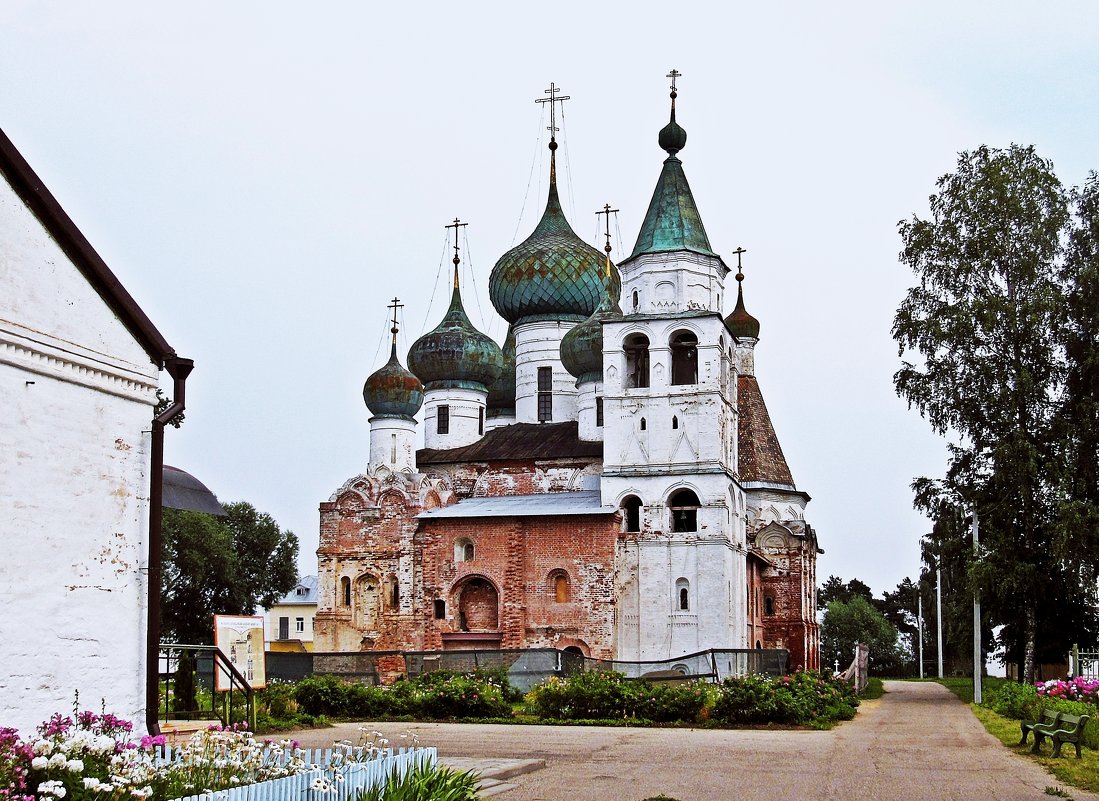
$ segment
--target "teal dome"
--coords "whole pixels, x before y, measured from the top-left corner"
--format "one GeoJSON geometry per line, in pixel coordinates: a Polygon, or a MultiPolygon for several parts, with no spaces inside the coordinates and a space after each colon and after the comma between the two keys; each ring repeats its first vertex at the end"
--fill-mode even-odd
{"type": "Polygon", "coordinates": [[[562,364],[568,372],[577,378],[577,386],[583,383],[602,380],[603,366],[603,322],[622,318],[623,314],[616,299],[617,295],[607,292],[594,314],[574,327],[564,335],[561,342],[560,351],[562,364]]]}
{"type": "Polygon", "coordinates": [[[368,408],[374,416],[412,419],[422,406],[424,397],[422,382],[399,363],[394,342],[389,362],[366,379],[363,391],[364,400],[368,408]]]}
{"type": "Polygon", "coordinates": [[[455,283],[451,304],[445,316],[436,328],[418,339],[408,351],[408,367],[424,384],[427,390],[449,387],[484,391],[495,382],[503,366],[503,358],[499,346],[489,337],[472,326],[463,308],[459,288],[455,283]]]}
{"type": "Polygon", "coordinates": [[[502,348],[502,369],[496,381],[490,386],[486,405],[490,417],[496,417],[514,414],[515,408],[516,374],[516,359],[515,355],[516,345],[513,327],[510,326],[502,348]]]}
{"type": "Polygon", "coordinates": [[[671,97],[673,101],[670,118],[670,122],[658,133],[658,142],[659,146],[673,156],[685,147],[687,136],[685,129],[678,125],[675,118],[675,107],[674,102],[677,95],[673,91],[671,97]]]}
{"type": "MultiPolygon", "coordinates": [[[[490,298],[498,313],[512,324],[541,319],[582,321],[594,312],[605,292],[604,267],[605,256],[574,233],[564,215],[559,199],[552,165],[548,202],[543,216],[533,232],[526,240],[503,255],[496,264],[489,278],[490,298]]],[[[621,278],[612,264],[612,292],[617,295],[621,290],[621,278]]]]}

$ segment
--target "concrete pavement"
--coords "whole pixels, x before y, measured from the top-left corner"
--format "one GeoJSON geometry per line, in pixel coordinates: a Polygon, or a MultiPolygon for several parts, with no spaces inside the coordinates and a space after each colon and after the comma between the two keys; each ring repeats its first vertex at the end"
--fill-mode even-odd
{"type": "MultiPolygon", "coordinates": [[[[1037,764],[1004,748],[949,691],[935,683],[887,682],[883,699],[863,703],[856,718],[829,731],[665,729],[414,723],[369,723],[293,733],[305,747],[324,747],[336,739],[359,740],[359,726],[382,731],[396,745],[403,744],[400,734],[414,732],[422,745],[437,746],[442,760],[462,769],[503,770],[488,792],[503,792],[500,801],[638,801],[662,794],[684,801],[807,799],[834,799],[845,801],[953,801],[1036,801],[1048,798],[1044,790],[1059,783],[1037,764]]],[[[1070,788],[1075,801],[1099,801],[1099,796],[1070,788]]]]}

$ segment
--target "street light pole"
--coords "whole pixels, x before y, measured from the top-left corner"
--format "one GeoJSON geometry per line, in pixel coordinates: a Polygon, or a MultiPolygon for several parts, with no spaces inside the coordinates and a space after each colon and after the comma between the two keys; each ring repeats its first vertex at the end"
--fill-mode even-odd
{"type": "Polygon", "coordinates": [[[942,679],[944,677],[943,666],[942,614],[941,593],[941,567],[937,559],[936,568],[936,608],[937,624],[938,678],[942,679]]]}
{"type": "Polygon", "coordinates": [[[924,633],[922,607],[922,595],[918,595],[918,631],[919,645],[918,643],[919,676],[922,680],[924,677],[923,648],[923,639],[924,633]]]}
{"type": "MultiPolygon", "coordinates": [[[[981,619],[979,586],[974,588],[973,619],[973,693],[974,703],[981,704],[983,699],[982,686],[983,661],[981,637],[981,619]]],[[[974,559],[979,556],[979,526],[977,513],[975,508],[972,513],[972,520],[971,525],[974,554],[974,559]]]]}

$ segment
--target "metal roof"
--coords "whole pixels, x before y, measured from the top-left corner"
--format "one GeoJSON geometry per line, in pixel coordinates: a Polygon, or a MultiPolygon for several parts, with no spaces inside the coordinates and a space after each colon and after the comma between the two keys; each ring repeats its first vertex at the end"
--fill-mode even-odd
{"type": "Polygon", "coordinates": [[[546,516],[612,514],[618,511],[615,507],[601,506],[601,491],[584,491],[470,498],[464,499],[455,504],[426,511],[417,516],[421,519],[433,519],[495,517],[546,516]]]}
{"type": "Polygon", "coordinates": [[[300,577],[297,586],[278,601],[276,605],[291,604],[313,604],[318,603],[318,576],[314,575],[300,577]]]}
{"type": "Polygon", "coordinates": [[[422,449],[417,452],[417,464],[445,464],[449,463],[547,459],[560,458],[577,458],[589,461],[600,459],[603,454],[603,443],[599,441],[588,442],[579,439],[577,421],[557,423],[517,423],[489,430],[481,439],[470,445],[448,449],[422,449]]]}
{"type": "Polygon", "coordinates": [[[163,482],[162,507],[199,512],[219,516],[226,516],[226,512],[212,492],[199,480],[185,471],[168,465],[163,465],[163,482]]]}

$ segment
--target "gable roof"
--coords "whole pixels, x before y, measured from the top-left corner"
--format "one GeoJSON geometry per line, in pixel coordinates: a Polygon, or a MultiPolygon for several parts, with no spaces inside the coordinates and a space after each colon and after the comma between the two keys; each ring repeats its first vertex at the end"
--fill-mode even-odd
{"type": "Polygon", "coordinates": [[[163,367],[165,360],[176,355],[174,350],[84,236],[4,132],[0,128],[0,169],[18,196],[44,227],[106,304],[134,337],[158,367],[163,367]]]}
{"type": "Polygon", "coordinates": [[[417,464],[438,464],[464,462],[508,461],[562,458],[601,459],[603,454],[603,443],[579,440],[577,421],[558,423],[517,423],[489,430],[479,441],[466,446],[448,449],[422,449],[417,452],[417,464]]]}

